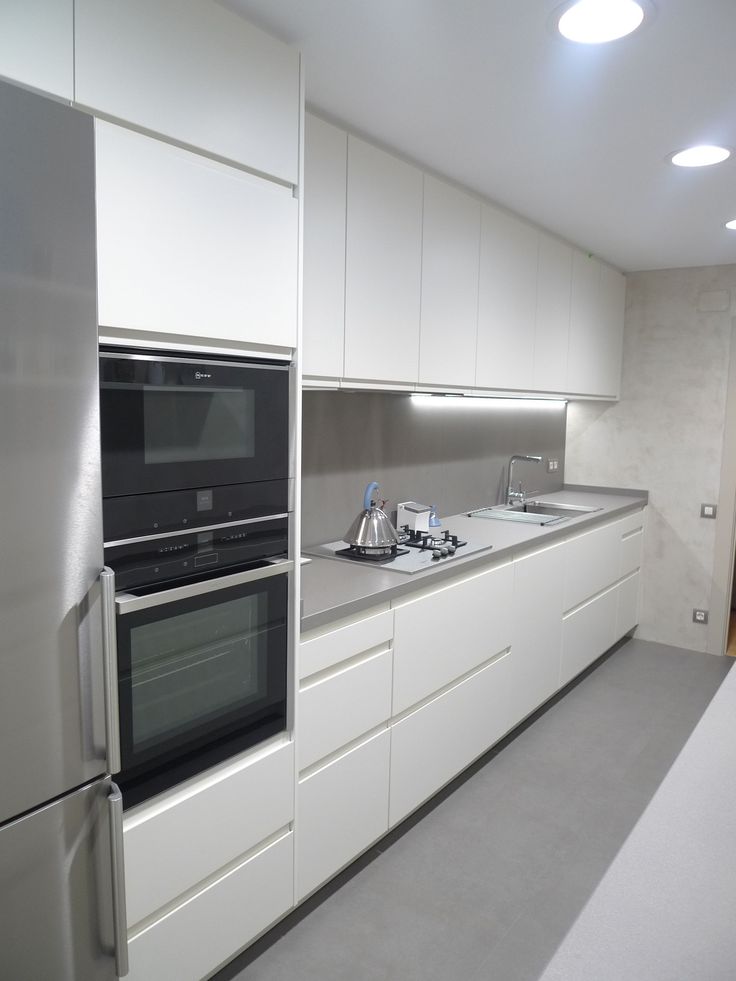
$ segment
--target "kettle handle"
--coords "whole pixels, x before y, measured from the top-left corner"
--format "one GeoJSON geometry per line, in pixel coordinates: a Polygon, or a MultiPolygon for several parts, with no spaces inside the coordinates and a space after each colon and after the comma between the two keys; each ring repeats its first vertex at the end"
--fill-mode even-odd
{"type": "Polygon", "coordinates": [[[364,496],[364,509],[368,511],[371,507],[371,499],[374,491],[378,489],[379,485],[377,482],[373,481],[367,485],[364,496]]]}

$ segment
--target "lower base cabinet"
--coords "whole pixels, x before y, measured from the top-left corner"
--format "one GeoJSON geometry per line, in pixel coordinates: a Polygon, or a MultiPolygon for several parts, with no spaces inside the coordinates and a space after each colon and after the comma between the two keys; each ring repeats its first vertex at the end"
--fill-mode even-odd
{"type": "Polygon", "coordinates": [[[287,833],[186,900],[148,927],[129,939],[130,981],[198,981],[209,977],[293,906],[293,831],[287,833]]]}
{"type": "Polygon", "coordinates": [[[608,649],[616,640],[616,622],[618,603],[618,587],[614,586],[599,596],[592,599],[584,605],[565,616],[563,623],[562,651],[559,688],[566,684],[608,649]]]}
{"type": "Polygon", "coordinates": [[[390,752],[390,730],[386,728],[351,750],[299,781],[297,793],[296,846],[297,863],[296,886],[297,902],[302,900],[387,832],[390,752]]]}
{"type": "Polygon", "coordinates": [[[508,686],[511,652],[505,651],[482,669],[392,725],[389,825],[393,827],[496,742],[509,729],[508,706],[508,686]]]}
{"type": "Polygon", "coordinates": [[[640,611],[640,573],[638,570],[618,585],[618,599],[616,629],[616,639],[621,638],[639,623],[640,611]]]}

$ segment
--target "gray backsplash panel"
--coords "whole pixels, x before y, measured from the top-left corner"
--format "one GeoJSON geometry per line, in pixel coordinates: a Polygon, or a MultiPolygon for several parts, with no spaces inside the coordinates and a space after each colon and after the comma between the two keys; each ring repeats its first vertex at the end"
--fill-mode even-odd
{"type": "Polygon", "coordinates": [[[303,395],[302,540],[305,546],[341,538],[362,507],[363,492],[369,480],[379,481],[379,495],[387,500],[386,510],[394,520],[397,501],[412,500],[436,506],[440,516],[502,502],[506,490],[508,458],[515,453],[543,455],[544,463],[517,463],[514,473],[529,493],[558,491],[564,483],[566,407],[559,403],[541,403],[539,407],[506,399],[501,407],[480,408],[474,398],[469,405],[444,405],[436,398],[431,405],[417,403],[406,394],[328,391],[303,395]],[[559,459],[559,470],[551,475],[546,472],[547,457],[559,459]]]}

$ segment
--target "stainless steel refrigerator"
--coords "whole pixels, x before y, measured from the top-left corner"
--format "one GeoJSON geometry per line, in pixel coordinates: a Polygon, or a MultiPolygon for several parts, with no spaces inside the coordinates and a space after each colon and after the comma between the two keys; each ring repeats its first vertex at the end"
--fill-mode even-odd
{"type": "Polygon", "coordinates": [[[106,981],[125,971],[124,902],[119,850],[122,846],[120,802],[108,775],[100,587],[102,547],[95,273],[94,148],[93,119],[69,107],[0,82],[0,978],[23,981],[106,981]]]}

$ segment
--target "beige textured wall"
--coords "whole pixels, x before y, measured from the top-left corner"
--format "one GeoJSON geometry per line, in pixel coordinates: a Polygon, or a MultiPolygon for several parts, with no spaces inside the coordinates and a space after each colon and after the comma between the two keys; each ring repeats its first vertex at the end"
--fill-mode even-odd
{"type": "Polygon", "coordinates": [[[644,563],[642,616],[637,636],[699,651],[708,650],[709,629],[692,623],[692,608],[724,604],[723,591],[713,587],[716,535],[730,529],[731,515],[719,513],[719,521],[700,519],[700,503],[719,501],[729,367],[736,300],[736,265],[641,272],[627,275],[627,303],[621,400],[617,403],[570,403],[568,411],[565,482],[646,488],[651,493],[644,563]]]}

